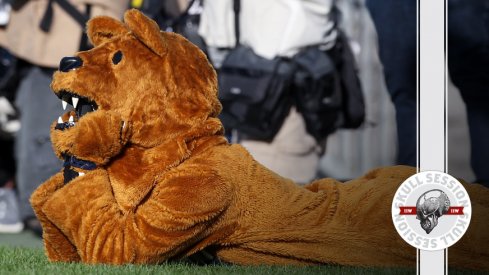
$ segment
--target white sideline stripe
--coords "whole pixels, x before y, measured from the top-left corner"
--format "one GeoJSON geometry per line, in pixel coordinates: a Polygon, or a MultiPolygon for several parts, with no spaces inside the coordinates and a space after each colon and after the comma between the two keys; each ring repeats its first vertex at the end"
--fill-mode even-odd
{"type": "MultiPolygon", "coordinates": [[[[418,51],[417,55],[418,59],[418,145],[418,172],[432,170],[446,172],[446,92],[447,88],[446,81],[446,0],[418,0],[418,36],[418,51]]],[[[438,275],[447,273],[446,250],[430,251],[418,250],[417,257],[417,275],[438,275]]]]}

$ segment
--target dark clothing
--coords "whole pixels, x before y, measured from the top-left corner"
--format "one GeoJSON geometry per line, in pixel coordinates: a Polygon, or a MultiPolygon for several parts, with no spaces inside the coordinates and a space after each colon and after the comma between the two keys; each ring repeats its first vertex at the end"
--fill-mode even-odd
{"type": "Polygon", "coordinates": [[[489,39],[489,0],[448,0],[448,65],[451,78],[453,82],[459,89],[467,108],[468,123],[471,141],[471,164],[477,178],[476,182],[482,183],[489,187],[489,166],[488,162],[489,154],[489,39]]]}
{"type": "MultiPolygon", "coordinates": [[[[453,82],[460,91],[467,108],[468,123],[470,131],[471,149],[471,165],[477,178],[476,182],[489,186],[489,166],[487,162],[489,154],[489,109],[486,105],[489,101],[489,0],[448,0],[448,67],[453,82]]],[[[387,88],[396,109],[396,119],[398,127],[398,164],[416,165],[416,32],[416,1],[380,0],[367,0],[367,4],[378,33],[380,58],[383,64],[387,88]]]]}
{"type": "Polygon", "coordinates": [[[0,188],[4,186],[8,181],[13,179],[15,175],[15,162],[13,158],[13,140],[8,140],[0,137],[0,148],[1,152],[0,157],[0,188]]]}
{"type": "Polygon", "coordinates": [[[20,212],[22,220],[35,216],[29,202],[29,198],[33,192],[39,185],[57,172],[61,170],[62,166],[62,162],[55,156],[50,139],[50,130],[52,122],[56,120],[63,111],[59,100],[50,89],[50,85],[52,74],[55,70],[43,69],[34,65],[21,82],[17,95],[16,104],[21,114],[21,128],[17,134],[15,142],[15,146],[18,172],[16,178],[17,189],[19,190],[20,212]]]}
{"type": "Polygon", "coordinates": [[[416,166],[416,60],[416,1],[380,0],[367,0],[368,7],[377,30],[379,46],[379,55],[383,65],[386,84],[396,111],[396,115],[398,139],[398,143],[397,164],[416,166]]]}

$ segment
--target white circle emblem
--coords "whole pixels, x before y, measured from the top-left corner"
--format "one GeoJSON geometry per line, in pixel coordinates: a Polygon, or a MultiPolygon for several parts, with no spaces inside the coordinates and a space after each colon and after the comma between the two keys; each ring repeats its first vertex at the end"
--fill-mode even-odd
{"type": "Polygon", "coordinates": [[[456,243],[465,233],[469,225],[472,211],[470,198],[462,184],[453,177],[446,173],[435,171],[423,171],[412,176],[405,180],[398,189],[393,199],[392,208],[392,217],[396,230],[403,239],[412,246],[419,249],[432,251],[444,249],[456,243]]]}

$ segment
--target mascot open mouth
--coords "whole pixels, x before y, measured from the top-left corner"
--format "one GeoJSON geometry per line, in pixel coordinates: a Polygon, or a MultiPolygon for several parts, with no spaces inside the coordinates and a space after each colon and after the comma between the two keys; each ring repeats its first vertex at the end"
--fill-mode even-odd
{"type": "Polygon", "coordinates": [[[55,129],[60,130],[64,130],[74,126],[78,121],[81,117],[90,112],[96,111],[99,108],[95,101],[91,100],[86,97],[84,97],[70,91],[62,90],[55,94],[61,99],[62,103],[63,110],[66,110],[68,104],[69,105],[73,106],[73,110],[71,110],[59,117],[55,129]]]}

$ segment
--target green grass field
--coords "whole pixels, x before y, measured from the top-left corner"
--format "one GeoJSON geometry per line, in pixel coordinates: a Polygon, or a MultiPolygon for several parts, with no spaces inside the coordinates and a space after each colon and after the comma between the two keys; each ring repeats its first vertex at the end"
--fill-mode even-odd
{"type": "Polygon", "coordinates": [[[0,274],[109,274],[200,274],[308,274],[414,274],[416,270],[392,269],[376,269],[354,268],[334,266],[321,266],[298,268],[300,267],[270,266],[248,267],[232,265],[219,265],[199,266],[182,263],[176,263],[156,265],[125,265],[121,266],[99,265],[91,265],[68,263],[49,263],[41,248],[15,248],[4,246],[0,246],[0,274]]]}
{"type": "MultiPolygon", "coordinates": [[[[90,265],[74,263],[49,263],[41,247],[15,247],[0,244],[0,274],[91,274],[183,274],[273,274],[382,274],[416,274],[415,269],[398,269],[358,268],[334,266],[295,267],[287,266],[264,266],[250,267],[231,265],[216,265],[200,266],[183,263],[176,263],[156,265],[124,265],[120,266],[100,265],[90,265]]],[[[471,272],[450,271],[449,274],[479,274],[471,272]]]]}

